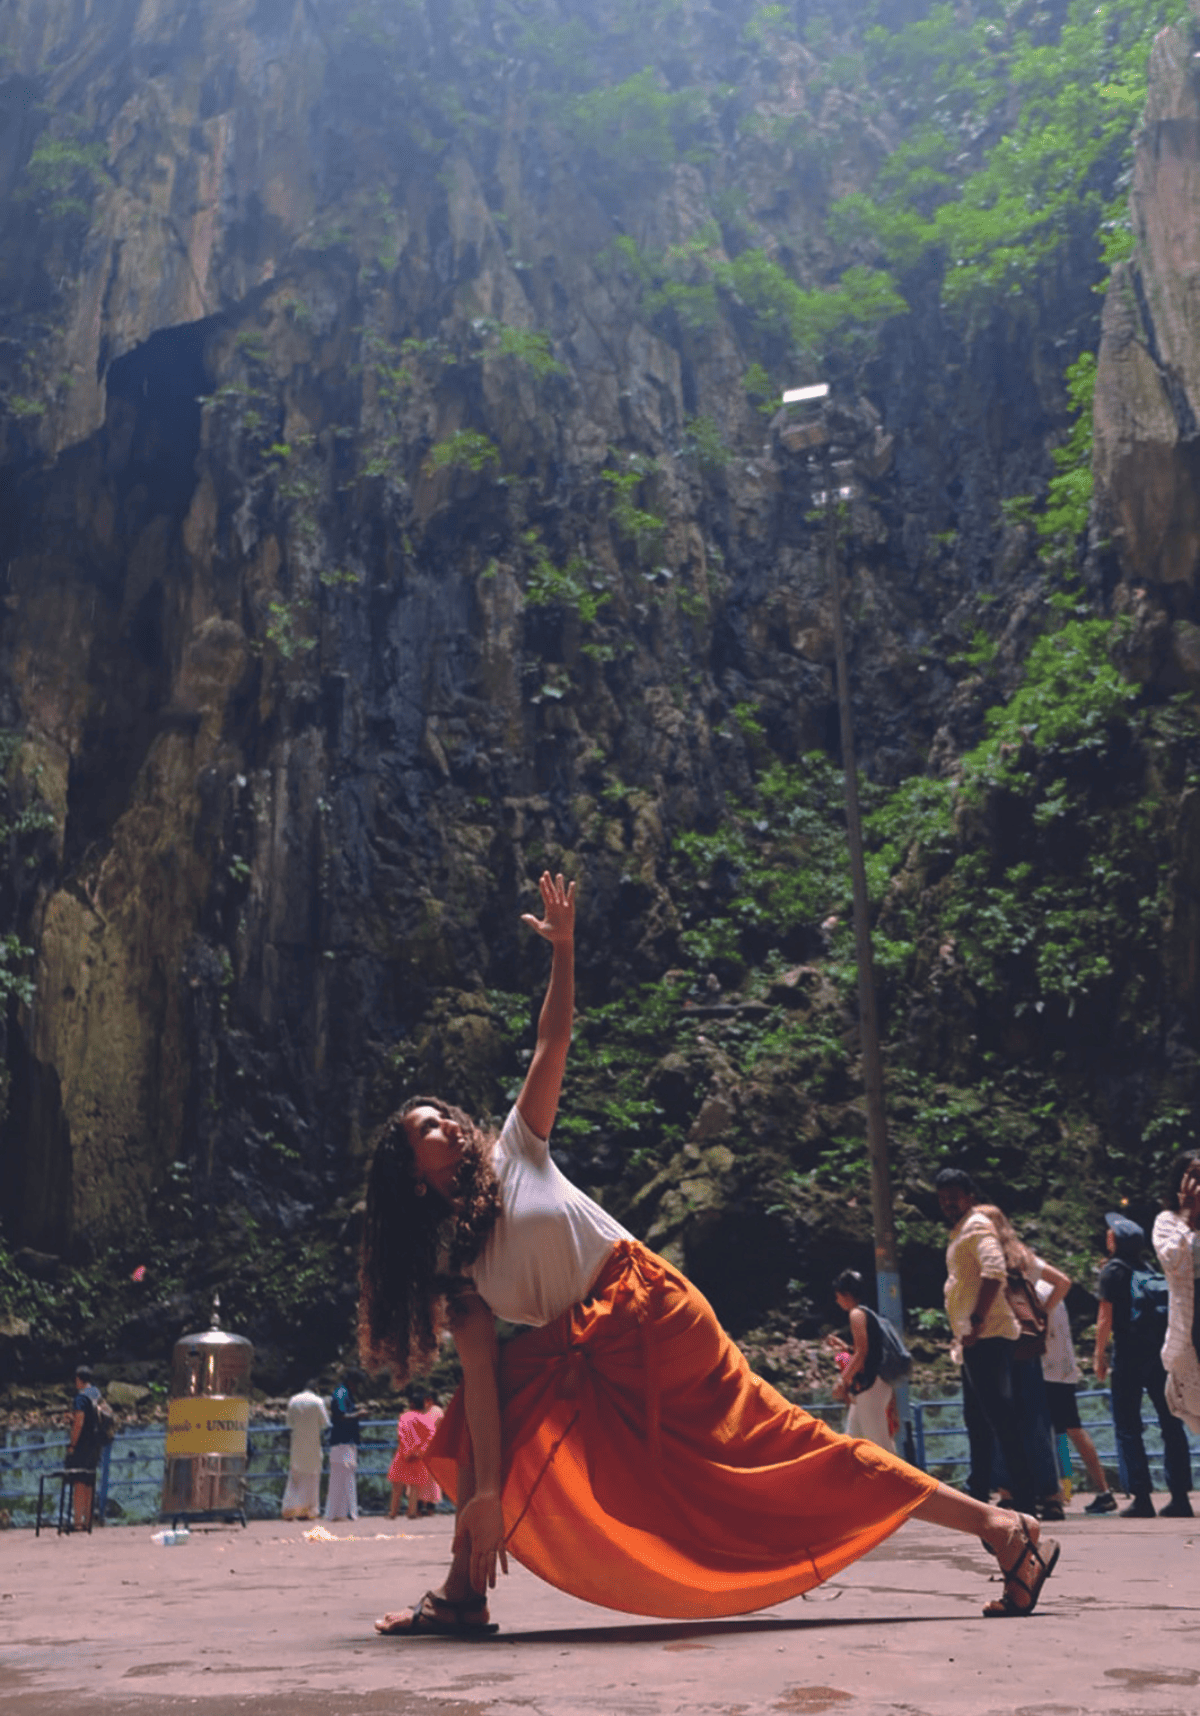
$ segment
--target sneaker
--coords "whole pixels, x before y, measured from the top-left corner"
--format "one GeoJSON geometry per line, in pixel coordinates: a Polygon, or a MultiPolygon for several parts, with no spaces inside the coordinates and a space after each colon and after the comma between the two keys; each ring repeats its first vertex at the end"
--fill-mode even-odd
{"type": "Polygon", "coordinates": [[[1185,1496],[1171,1498],[1170,1502],[1159,1510],[1159,1517],[1178,1518],[1190,1518],[1194,1517],[1190,1500],[1185,1496]]]}
{"type": "Polygon", "coordinates": [[[1118,1503],[1110,1490],[1096,1495],[1092,1501],[1083,1508],[1084,1513],[1090,1515],[1101,1515],[1116,1512],[1118,1503]]]}
{"type": "Polygon", "coordinates": [[[1148,1519],[1156,1517],[1155,1509],[1149,1496],[1135,1496],[1127,1506],[1119,1511],[1119,1517],[1148,1519]]]}
{"type": "Polygon", "coordinates": [[[1044,1500],[1039,1506],[1039,1517],[1046,1522],[1061,1522],[1065,1520],[1065,1514],[1063,1503],[1056,1498],[1044,1500]]]}

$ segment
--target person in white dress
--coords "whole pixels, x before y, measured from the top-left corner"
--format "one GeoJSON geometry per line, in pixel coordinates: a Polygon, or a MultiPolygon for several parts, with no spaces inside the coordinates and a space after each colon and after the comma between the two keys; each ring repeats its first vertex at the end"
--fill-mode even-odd
{"type": "Polygon", "coordinates": [[[324,1402],[311,1383],[288,1400],[286,1419],[290,1434],[289,1474],[281,1505],[283,1519],[316,1519],[320,1512],[320,1485],[323,1466],[322,1431],[330,1427],[330,1419],[324,1402]]]}
{"type": "Polygon", "coordinates": [[[860,1272],[848,1269],[841,1272],[833,1282],[837,1304],[847,1315],[853,1346],[834,1393],[847,1404],[846,1434],[852,1437],[863,1437],[895,1454],[894,1438],[889,1426],[889,1413],[894,1401],[894,1388],[878,1374],[882,1351],[882,1341],[877,1315],[861,1303],[866,1288],[860,1272]]]}

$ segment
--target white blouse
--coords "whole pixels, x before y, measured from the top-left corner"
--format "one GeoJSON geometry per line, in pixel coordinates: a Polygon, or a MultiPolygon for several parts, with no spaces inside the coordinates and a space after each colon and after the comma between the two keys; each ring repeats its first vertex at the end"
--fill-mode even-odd
{"type": "Polygon", "coordinates": [[[633,1237],[617,1221],[567,1179],[550,1158],[548,1142],[536,1136],[514,1106],[494,1146],[493,1165],[501,1187],[502,1213],[469,1272],[479,1293],[495,1314],[514,1323],[542,1326],[585,1297],[618,1240],[633,1237]]]}
{"type": "MultiPolygon", "coordinates": [[[[1077,1385],[1083,1378],[1076,1358],[1065,1301],[1060,1301],[1048,1314],[1046,1334],[1046,1350],[1041,1360],[1044,1381],[1064,1384],[1077,1385]]],[[[1043,1305],[1054,1292],[1051,1283],[1042,1278],[1040,1272],[1046,1267],[1042,1259],[1034,1257],[1040,1269],[1035,1289],[1043,1305]]]]}
{"type": "Polygon", "coordinates": [[[1190,1229],[1187,1220],[1177,1212],[1164,1210],[1156,1217],[1151,1240],[1167,1279],[1169,1296],[1168,1327],[1161,1355],[1164,1367],[1169,1371],[1192,1350],[1192,1327],[1195,1299],[1195,1281],[1200,1272],[1200,1233],[1190,1229]]]}

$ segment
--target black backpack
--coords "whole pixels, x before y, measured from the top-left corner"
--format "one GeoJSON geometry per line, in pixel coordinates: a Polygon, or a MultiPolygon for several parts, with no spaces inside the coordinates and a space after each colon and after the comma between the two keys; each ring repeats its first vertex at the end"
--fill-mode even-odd
{"type": "Polygon", "coordinates": [[[99,1456],[114,1440],[116,1428],[115,1416],[111,1406],[101,1395],[94,1399],[86,1391],[83,1396],[85,1403],[85,1420],[78,1444],[84,1449],[86,1457],[90,1458],[93,1451],[99,1456]]]}
{"type": "Polygon", "coordinates": [[[889,1318],[867,1311],[874,1317],[880,1328],[881,1346],[877,1376],[888,1383],[894,1383],[907,1377],[911,1371],[912,1359],[899,1332],[889,1318]]]}
{"type": "Polygon", "coordinates": [[[1159,1346],[1165,1338],[1168,1318],[1169,1294],[1165,1277],[1153,1271],[1136,1268],[1131,1273],[1131,1314],[1130,1329],[1139,1341],[1159,1346]]]}

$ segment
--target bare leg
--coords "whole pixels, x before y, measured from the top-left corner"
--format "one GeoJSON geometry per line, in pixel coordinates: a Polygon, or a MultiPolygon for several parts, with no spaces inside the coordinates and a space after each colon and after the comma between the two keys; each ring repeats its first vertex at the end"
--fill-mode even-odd
{"type": "Polygon", "coordinates": [[[394,1520],[399,1513],[404,1486],[394,1482],[391,1486],[391,1502],[388,1515],[389,1520],[394,1520]]]}
{"type": "MultiPolygon", "coordinates": [[[[1028,1562],[1032,1567],[1030,1544],[1037,1546],[1041,1539],[1041,1527],[1035,1518],[981,1502],[939,1483],[936,1489],[914,1510],[913,1517],[981,1539],[996,1556],[1002,1570],[1011,1575],[1023,1574],[1029,1578],[1028,1562]]],[[[1023,1593],[1015,1581],[1006,1586],[1015,1607],[1028,1607],[1028,1591],[1023,1593]]]]}
{"type": "Polygon", "coordinates": [[[1106,1493],[1109,1489],[1109,1484],[1096,1448],[1087,1431],[1081,1427],[1074,1427],[1066,1432],[1071,1442],[1081,1456],[1089,1479],[1098,1494],[1106,1493]]]}

